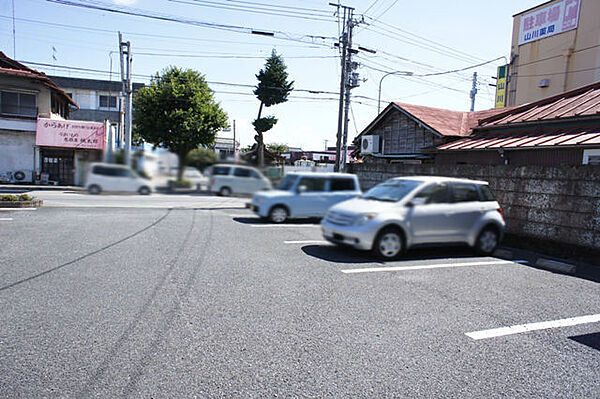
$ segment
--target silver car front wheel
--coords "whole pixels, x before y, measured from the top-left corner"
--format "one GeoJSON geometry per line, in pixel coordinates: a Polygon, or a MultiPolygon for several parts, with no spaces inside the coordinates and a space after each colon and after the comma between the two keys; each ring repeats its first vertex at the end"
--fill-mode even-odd
{"type": "Polygon", "coordinates": [[[286,209],[280,206],[276,206],[278,207],[275,207],[270,211],[269,216],[270,220],[274,223],[283,223],[288,217],[288,213],[286,209]]]}
{"type": "Polygon", "coordinates": [[[373,249],[377,257],[386,260],[393,260],[398,258],[404,251],[404,240],[400,231],[393,228],[387,228],[379,233],[375,241],[373,249]]]}

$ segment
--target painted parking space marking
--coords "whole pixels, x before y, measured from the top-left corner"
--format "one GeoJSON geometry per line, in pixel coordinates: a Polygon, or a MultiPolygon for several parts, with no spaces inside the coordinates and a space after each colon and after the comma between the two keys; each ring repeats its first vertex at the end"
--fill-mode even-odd
{"type": "Polygon", "coordinates": [[[327,241],[319,240],[301,240],[297,241],[284,241],[284,244],[331,244],[327,241]]]}
{"type": "Polygon", "coordinates": [[[583,316],[563,319],[550,321],[539,322],[485,330],[464,333],[469,337],[475,340],[479,340],[511,335],[533,331],[540,330],[565,327],[591,323],[600,322],[600,314],[595,314],[583,316]]]}
{"type": "Polygon", "coordinates": [[[316,225],[296,224],[252,224],[251,227],[260,228],[309,228],[307,227],[314,228],[320,228],[320,225],[316,225]]]}
{"type": "Polygon", "coordinates": [[[0,218],[0,221],[11,221],[14,219],[12,218],[0,218]]]}
{"type": "Polygon", "coordinates": [[[32,211],[37,210],[37,208],[0,208],[0,211],[32,211]]]}
{"type": "Polygon", "coordinates": [[[430,265],[408,266],[386,267],[365,268],[355,269],[345,269],[341,270],[342,273],[349,274],[383,272],[410,271],[443,268],[447,268],[477,266],[511,265],[515,265],[515,262],[498,260],[500,261],[471,262],[459,263],[437,264],[430,265]]]}

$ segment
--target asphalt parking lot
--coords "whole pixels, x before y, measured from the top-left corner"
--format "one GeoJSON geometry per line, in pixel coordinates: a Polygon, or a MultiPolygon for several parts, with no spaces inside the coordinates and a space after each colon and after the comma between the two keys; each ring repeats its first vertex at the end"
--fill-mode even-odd
{"type": "Polygon", "coordinates": [[[218,208],[205,203],[191,207],[55,207],[0,213],[0,306],[4,309],[0,326],[3,348],[1,396],[8,397],[343,397],[502,397],[519,398],[562,397],[593,398],[600,392],[600,291],[598,283],[531,267],[526,259],[479,258],[463,247],[409,251],[400,261],[381,263],[365,253],[324,243],[315,220],[272,225],[253,216],[240,201],[218,208]]]}

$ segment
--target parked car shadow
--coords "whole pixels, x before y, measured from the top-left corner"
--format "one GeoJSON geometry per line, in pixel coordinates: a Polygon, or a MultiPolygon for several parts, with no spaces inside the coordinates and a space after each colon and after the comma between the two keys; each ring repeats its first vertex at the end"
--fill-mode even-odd
{"type": "Polygon", "coordinates": [[[422,248],[410,250],[402,257],[398,260],[393,262],[383,262],[374,257],[370,252],[357,250],[351,247],[331,245],[307,245],[301,248],[304,253],[322,260],[338,263],[368,263],[391,264],[395,262],[422,260],[427,260],[453,258],[472,258],[476,256],[469,247],[453,247],[431,248],[422,248]]]}
{"type": "MultiPolygon", "coordinates": [[[[263,219],[259,217],[234,217],[233,220],[239,223],[246,224],[256,225],[273,224],[270,220],[266,219],[267,218],[263,219]]],[[[313,224],[317,225],[321,219],[291,219],[286,221],[281,225],[302,225],[313,224]]]]}
{"type": "Polygon", "coordinates": [[[583,335],[567,337],[570,339],[581,344],[588,346],[599,351],[600,351],[600,332],[595,332],[597,333],[592,333],[583,335]]]}

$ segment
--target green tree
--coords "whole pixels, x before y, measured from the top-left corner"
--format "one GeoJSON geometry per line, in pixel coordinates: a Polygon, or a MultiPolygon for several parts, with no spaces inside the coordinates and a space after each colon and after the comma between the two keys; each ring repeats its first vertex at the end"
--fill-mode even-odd
{"type": "Polygon", "coordinates": [[[289,150],[289,146],[285,144],[281,143],[268,143],[270,144],[266,144],[267,149],[271,152],[275,154],[280,155],[284,152],[290,151],[289,150]]]}
{"type": "Polygon", "coordinates": [[[185,164],[191,166],[195,167],[202,171],[208,166],[215,164],[217,161],[217,155],[213,150],[204,148],[197,148],[199,149],[192,150],[187,156],[185,164]]]}
{"type": "Polygon", "coordinates": [[[258,161],[260,167],[264,167],[264,133],[271,129],[278,121],[274,116],[262,117],[263,106],[267,107],[286,102],[290,93],[293,89],[293,81],[288,82],[288,78],[287,67],[284,62],[282,57],[273,49],[271,55],[266,61],[265,67],[256,75],[258,82],[254,93],[260,101],[258,116],[253,123],[256,133],[255,139],[257,143],[258,161]]]}
{"type": "Polygon", "coordinates": [[[182,69],[175,67],[170,67],[155,75],[152,79],[150,85],[141,89],[134,98],[134,133],[147,142],[159,147],[166,148],[178,156],[179,163],[178,180],[182,180],[186,157],[191,151],[203,145],[209,145],[214,142],[218,131],[228,126],[227,115],[213,98],[213,94],[207,84],[203,75],[190,69],[182,69]]]}

